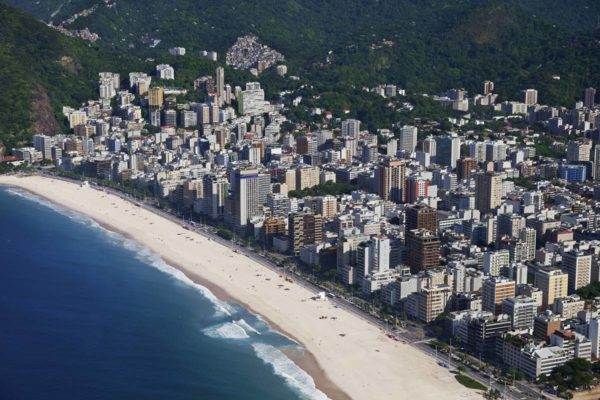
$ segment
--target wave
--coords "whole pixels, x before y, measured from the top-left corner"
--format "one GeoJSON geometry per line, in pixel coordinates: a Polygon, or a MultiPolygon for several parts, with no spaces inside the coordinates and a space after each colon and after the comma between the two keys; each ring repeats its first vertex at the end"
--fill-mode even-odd
{"type": "Polygon", "coordinates": [[[24,190],[12,187],[9,187],[5,192],[25,199],[46,207],[65,216],[74,221],[87,225],[92,228],[101,230],[104,234],[116,244],[121,246],[134,253],[137,259],[153,267],[170,276],[180,282],[195,289],[204,297],[212,303],[217,313],[229,316],[232,314],[232,307],[227,303],[219,299],[207,288],[194,282],[182,272],[165,262],[158,254],[153,252],[146,247],[128,238],[117,232],[112,231],[103,227],[90,217],[57,204],[24,190]]]}
{"type": "Polygon", "coordinates": [[[120,244],[127,249],[135,253],[135,257],[139,260],[151,266],[168,275],[187,286],[191,287],[198,291],[201,295],[212,303],[217,313],[229,316],[233,313],[232,306],[226,302],[219,299],[207,288],[194,282],[180,270],[170,265],[158,254],[131,239],[129,239],[118,233],[106,230],[112,235],[120,240],[120,244]]]}
{"type": "Polygon", "coordinates": [[[254,343],[252,345],[258,357],[266,363],[272,366],[275,373],[283,378],[289,386],[298,391],[305,398],[313,400],[324,400],[329,398],[325,394],[316,388],[314,381],[309,374],[298,366],[280,350],[270,345],[259,343],[254,343]]]}
{"type": "Polygon", "coordinates": [[[258,335],[261,335],[261,333],[250,325],[243,319],[239,319],[241,320],[234,321],[234,325],[235,324],[241,327],[246,333],[250,334],[250,333],[258,335]]]}
{"type": "Polygon", "coordinates": [[[232,322],[227,322],[222,324],[203,329],[202,332],[206,335],[212,338],[219,339],[233,339],[237,340],[248,339],[249,337],[244,328],[232,322]]]}
{"type": "Polygon", "coordinates": [[[50,209],[77,222],[83,223],[92,227],[97,228],[101,227],[95,220],[85,215],[72,210],[52,202],[44,198],[22,189],[14,187],[8,187],[5,192],[19,197],[50,209]]]}

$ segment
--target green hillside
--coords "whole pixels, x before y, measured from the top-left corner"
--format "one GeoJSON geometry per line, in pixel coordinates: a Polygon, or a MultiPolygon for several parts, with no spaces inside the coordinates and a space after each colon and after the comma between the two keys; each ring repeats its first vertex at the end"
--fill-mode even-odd
{"type": "MultiPolygon", "coordinates": [[[[176,84],[192,89],[194,79],[203,74],[213,73],[216,63],[192,57],[180,58],[164,55],[155,62],[143,62],[138,58],[128,54],[103,48],[78,39],[68,37],[50,28],[33,18],[5,5],[0,5],[0,85],[2,92],[0,99],[0,140],[8,149],[28,143],[33,133],[41,132],[51,134],[63,131],[65,127],[62,105],[78,106],[87,100],[97,98],[98,72],[104,71],[119,72],[125,83],[129,72],[138,71],[152,73],[156,62],[167,62],[174,66],[177,72],[176,84]]],[[[241,84],[250,79],[244,72],[227,70],[228,79],[236,84],[241,84]]]]}
{"type": "MultiPolygon", "coordinates": [[[[164,54],[169,46],[184,46],[192,53],[202,49],[217,50],[222,55],[238,36],[254,32],[267,44],[284,53],[293,71],[318,83],[348,87],[388,81],[397,83],[411,90],[431,92],[461,86],[471,91],[477,90],[481,81],[487,79],[496,81],[499,93],[505,97],[515,97],[524,87],[537,87],[542,102],[571,104],[580,97],[582,88],[588,85],[597,85],[600,75],[598,64],[600,32],[594,30],[600,16],[600,3],[589,0],[577,0],[570,2],[535,0],[524,2],[513,0],[458,0],[450,2],[443,0],[285,0],[240,1],[236,0],[195,0],[153,1],[119,0],[115,5],[101,3],[94,15],[77,19],[72,28],[88,27],[102,37],[98,45],[146,57],[164,54]],[[156,49],[150,49],[139,41],[143,34],[163,40],[156,49]],[[560,80],[551,79],[558,74],[560,80]],[[329,62],[325,62],[330,50],[329,62]]],[[[49,2],[52,6],[31,0],[4,0],[46,19],[58,1],[49,2]]],[[[93,0],[73,0],[65,3],[60,15],[67,15],[69,10],[88,7],[93,0]]]]}

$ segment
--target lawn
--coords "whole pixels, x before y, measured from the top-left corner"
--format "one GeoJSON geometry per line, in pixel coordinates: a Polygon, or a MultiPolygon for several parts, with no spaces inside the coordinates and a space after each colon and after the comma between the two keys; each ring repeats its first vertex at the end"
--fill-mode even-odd
{"type": "Polygon", "coordinates": [[[455,376],[456,380],[464,386],[473,389],[479,390],[483,390],[484,392],[488,388],[475,380],[465,375],[459,374],[455,376]]]}

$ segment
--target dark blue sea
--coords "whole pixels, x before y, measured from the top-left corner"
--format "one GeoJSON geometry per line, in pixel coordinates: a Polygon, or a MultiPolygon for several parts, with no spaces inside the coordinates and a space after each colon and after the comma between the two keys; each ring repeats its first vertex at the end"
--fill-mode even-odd
{"type": "Polygon", "coordinates": [[[88,218],[53,205],[17,189],[0,186],[0,400],[137,399],[320,399],[326,397],[314,387],[313,379],[286,357],[282,350],[297,348],[297,344],[269,328],[266,323],[237,304],[220,301],[207,289],[192,282],[153,253],[121,235],[106,230],[88,218]]]}

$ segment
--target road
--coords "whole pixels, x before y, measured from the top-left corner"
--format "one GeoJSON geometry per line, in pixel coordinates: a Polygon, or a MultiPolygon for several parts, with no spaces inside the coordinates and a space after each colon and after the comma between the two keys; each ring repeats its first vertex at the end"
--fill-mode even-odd
{"type": "MultiPolygon", "coordinates": [[[[285,268],[279,266],[265,257],[251,249],[223,238],[217,235],[217,229],[211,226],[197,223],[192,224],[171,214],[159,208],[153,203],[136,199],[121,191],[107,187],[92,186],[93,187],[132,203],[162,217],[170,220],[186,229],[197,233],[217,243],[230,248],[234,247],[237,252],[265,267],[279,274],[283,272],[290,274],[285,268]]],[[[465,374],[487,387],[492,387],[497,390],[503,395],[503,399],[513,400],[522,399],[536,399],[541,398],[539,391],[535,386],[516,381],[515,386],[506,385],[493,379],[491,380],[481,372],[472,369],[462,362],[455,360],[447,361],[447,356],[440,353],[437,359],[441,361],[444,356],[443,362],[449,365],[449,369],[456,369],[460,366],[464,366],[466,370],[465,374]]],[[[368,313],[347,299],[336,296],[329,299],[335,305],[348,311],[385,332],[389,331],[387,322],[372,314],[368,313]]],[[[399,338],[401,343],[412,346],[428,356],[436,357],[435,350],[426,342],[430,340],[420,340],[407,329],[398,329],[394,332],[399,338]]],[[[315,294],[328,290],[306,279],[301,274],[293,273],[295,283],[304,287],[315,294]]],[[[77,180],[45,173],[53,178],[72,183],[81,183],[77,180]]]]}

